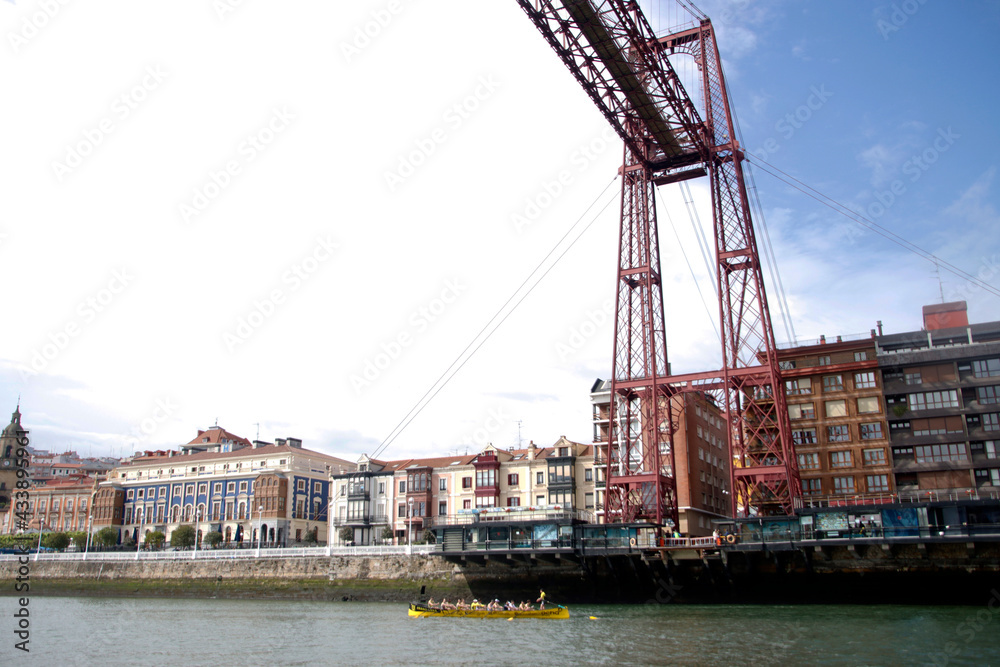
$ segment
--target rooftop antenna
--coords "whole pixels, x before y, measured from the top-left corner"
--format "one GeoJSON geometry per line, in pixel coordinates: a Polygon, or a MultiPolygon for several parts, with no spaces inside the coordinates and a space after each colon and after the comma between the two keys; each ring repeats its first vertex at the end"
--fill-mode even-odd
{"type": "Polygon", "coordinates": [[[941,278],[940,271],[940,266],[936,261],[934,264],[936,277],[939,283],[939,287],[941,303],[945,303],[945,299],[943,289],[943,282],[941,278]]]}
{"type": "Polygon", "coordinates": [[[260,425],[259,422],[254,425],[258,428],[257,429],[255,441],[259,441],[259,429],[260,425]]]}
{"type": "Polygon", "coordinates": [[[522,420],[517,420],[516,422],[518,426],[518,431],[517,448],[520,449],[522,440],[521,439],[521,428],[522,420]]]}

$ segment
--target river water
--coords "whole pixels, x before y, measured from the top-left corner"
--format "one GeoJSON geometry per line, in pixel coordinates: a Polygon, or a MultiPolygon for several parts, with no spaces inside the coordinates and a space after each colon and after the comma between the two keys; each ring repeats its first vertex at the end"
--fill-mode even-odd
{"type": "Polygon", "coordinates": [[[570,620],[410,619],[403,604],[388,603],[178,599],[30,598],[30,655],[13,649],[11,615],[16,608],[15,597],[0,597],[1,665],[442,665],[710,665],[922,665],[1000,665],[1000,601],[990,610],[988,595],[979,607],[857,606],[635,605],[572,606],[570,620]]]}

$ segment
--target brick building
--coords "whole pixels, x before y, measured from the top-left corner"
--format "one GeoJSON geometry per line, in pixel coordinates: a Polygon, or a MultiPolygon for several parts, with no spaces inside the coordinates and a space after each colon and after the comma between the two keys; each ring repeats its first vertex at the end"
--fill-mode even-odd
{"type": "Polygon", "coordinates": [[[863,497],[870,502],[889,502],[894,490],[881,379],[878,370],[874,336],[855,340],[844,340],[838,336],[834,342],[821,338],[817,343],[779,350],[778,355],[782,376],[805,505],[854,502],[863,497]]]}
{"type": "MultiPolygon", "coordinates": [[[[674,435],[675,465],[674,477],[677,488],[679,531],[686,535],[697,536],[711,535],[714,521],[728,519],[731,511],[730,484],[730,460],[727,438],[727,426],[722,412],[709,395],[698,393],[686,393],[673,396],[672,411],[677,428],[674,435]]],[[[606,468],[606,450],[610,429],[610,381],[598,379],[592,387],[590,395],[595,453],[596,504],[595,508],[598,521],[603,521],[606,468]]]]}

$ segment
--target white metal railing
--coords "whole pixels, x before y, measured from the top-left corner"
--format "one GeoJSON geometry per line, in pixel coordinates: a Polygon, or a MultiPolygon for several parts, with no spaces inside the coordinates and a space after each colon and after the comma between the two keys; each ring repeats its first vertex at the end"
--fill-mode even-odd
{"type": "MultiPolygon", "coordinates": [[[[28,557],[32,561],[36,560],[45,561],[74,561],[195,560],[217,560],[257,558],[257,550],[253,548],[229,550],[200,549],[196,551],[147,551],[137,553],[133,551],[90,552],[75,552],[61,553],[55,552],[35,554],[33,551],[27,554],[0,554],[0,562],[16,561],[20,558],[28,557]]],[[[375,546],[340,547],[265,548],[260,551],[260,558],[276,558],[350,556],[425,555],[433,553],[437,550],[437,545],[413,545],[409,548],[405,545],[379,545],[375,546]]]]}

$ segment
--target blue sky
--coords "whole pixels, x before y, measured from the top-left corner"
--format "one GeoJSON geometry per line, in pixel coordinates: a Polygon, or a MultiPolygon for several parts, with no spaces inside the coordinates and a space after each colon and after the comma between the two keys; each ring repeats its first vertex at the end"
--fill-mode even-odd
{"type": "MultiPolygon", "coordinates": [[[[35,3],[0,3],[0,83],[8,96],[0,177],[7,187],[0,219],[0,276],[8,318],[0,333],[0,405],[12,410],[19,397],[36,446],[91,455],[176,446],[216,421],[242,436],[302,437],[306,446],[349,458],[375,451],[417,405],[413,421],[384,451],[389,458],[479,449],[482,445],[551,444],[561,435],[590,442],[588,391],[595,378],[609,375],[617,216],[615,174],[622,151],[601,117],[513,0],[290,3],[279,13],[259,3],[204,2],[148,7],[122,0],[96,6],[73,3],[40,20],[35,3]],[[516,291],[537,266],[548,272],[529,290],[516,291]],[[481,335],[498,311],[505,321],[486,341],[481,335]]],[[[921,2],[720,2],[697,3],[714,20],[747,150],[847,206],[878,213],[876,223],[996,286],[1000,263],[995,169],[999,3],[921,2]]],[[[866,332],[882,319],[887,332],[919,329],[921,306],[941,300],[933,266],[756,169],[755,180],[799,340],[866,332]]],[[[677,373],[718,367],[718,348],[702,296],[713,298],[677,186],[661,190],[660,224],[670,357],[677,373]]],[[[944,296],[967,299],[972,321],[1000,320],[997,298],[942,270],[944,296]]],[[[710,220],[704,181],[690,186],[703,225],[710,220]]],[[[655,27],[667,28],[672,13],[645,3],[655,27]]],[[[787,339],[772,301],[779,342],[787,339]]]]}

